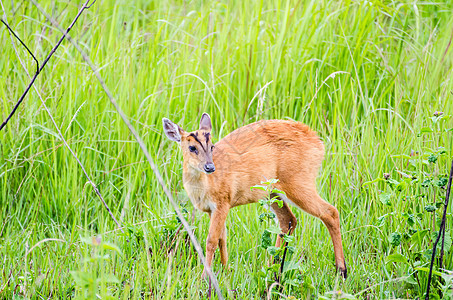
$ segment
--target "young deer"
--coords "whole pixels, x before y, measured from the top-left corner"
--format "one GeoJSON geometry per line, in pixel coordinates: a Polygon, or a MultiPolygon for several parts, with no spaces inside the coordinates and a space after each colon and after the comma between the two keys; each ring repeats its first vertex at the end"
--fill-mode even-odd
{"type": "MultiPolygon", "coordinates": [[[[321,219],[327,227],[333,242],[336,266],[344,278],[348,275],[344,257],[340,229],[339,214],[336,208],[325,201],[318,195],[315,181],[318,170],[324,157],[324,146],[317,134],[306,125],[298,122],[283,120],[271,120],[261,121],[244,126],[232,132],[214,145],[210,134],[212,128],[210,116],[204,112],[201,118],[199,130],[192,132],[187,132],[167,118],[163,118],[163,129],[168,138],[180,144],[183,155],[183,180],[184,186],[193,205],[210,215],[210,225],[206,243],[206,260],[210,267],[215,250],[219,245],[221,262],[225,267],[228,259],[227,253],[225,221],[229,210],[233,207],[256,202],[265,196],[265,192],[255,189],[251,190],[252,186],[259,184],[263,180],[274,178],[279,179],[275,187],[280,190],[284,191],[286,195],[272,195],[284,200],[282,208],[275,203],[271,207],[277,216],[282,233],[287,233],[290,225],[294,230],[297,220],[287,204],[292,203],[308,213],[321,219]]],[[[281,239],[277,236],[276,246],[280,247],[281,239]]]]}

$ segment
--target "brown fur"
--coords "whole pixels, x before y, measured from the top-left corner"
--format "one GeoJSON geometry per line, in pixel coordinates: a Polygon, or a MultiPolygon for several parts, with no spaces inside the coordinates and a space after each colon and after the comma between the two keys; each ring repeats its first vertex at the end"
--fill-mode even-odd
{"type": "MultiPolygon", "coordinates": [[[[341,238],[339,216],[337,209],[323,200],[317,193],[315,180],[324,156],[324,146],[317,134],[306,125],[298,122],[282,120],[268,120],[249,124],[234,131],[218,142],[212,152],[210,117],[204,113],[199,130],[188,134],[179,127],[180,140],[184,161],[183,166],[184,172],[183,176],[184,186],[194,206],[210,215],[211,220],[206,245],[206,259],[210,266],[215,250],[219,245],[222,265],[227,265],[226,232],[225,221],[230,208],[237,206],[256,202],[265,195],[263,191],[249,189],[264,180],[273,178],[280,179],[275,187],[285,192],[288,199],[301,209],[312,215],[321,219],[329,230],[334,246],[336,265],[345,278],[346,270],[341,238]],[[208,174],[203,171],[203,165],[214,162],[215,172],[208,174]],[[197,147],[198,154],[191,152],[188,146],[197,147]]],[[[297,220],[285,202],[282,208],[275,204],[271,206],[277,216],[282,231],[287,234],[290,221],[292,229],[296,228],[297,220]]],[[[280,237],[277,237],[277,247],[281,242],[280,237]]]]}

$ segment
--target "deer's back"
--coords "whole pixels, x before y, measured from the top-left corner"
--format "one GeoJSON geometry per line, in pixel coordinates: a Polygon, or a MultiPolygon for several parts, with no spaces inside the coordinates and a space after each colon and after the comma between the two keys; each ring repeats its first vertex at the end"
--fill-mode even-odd
{"type": "Polygon", "coordinates": [[[314,131],[304,124],[299,122],[284,120],[264,120],[244,126],[232,132],[217,143],[213,155],[213,159],[216,166],[216,172],[209,176],[217,190],[225,191],[226,186],[229,193],[238,198],[244,198],[238,205],[256,201],[256,195],[251,195],[250,187],[270,178],[276,178],[282,181],[290,180],[296,174],[303,174],[309,180],[314,180],[324,156],[324,147],[322,142],[314,131]]]}

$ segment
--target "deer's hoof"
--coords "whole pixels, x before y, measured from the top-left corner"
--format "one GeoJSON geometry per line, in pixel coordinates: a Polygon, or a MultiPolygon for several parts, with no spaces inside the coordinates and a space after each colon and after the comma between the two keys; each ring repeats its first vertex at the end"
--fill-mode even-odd
{"type": "Polygon", "coordinates": [[[340,274],[345,280],[347,277],[347,267],[345,261],[343,265],[344,266],[338,266],[337,264],[337,271],[341,273],[340,274]]]}

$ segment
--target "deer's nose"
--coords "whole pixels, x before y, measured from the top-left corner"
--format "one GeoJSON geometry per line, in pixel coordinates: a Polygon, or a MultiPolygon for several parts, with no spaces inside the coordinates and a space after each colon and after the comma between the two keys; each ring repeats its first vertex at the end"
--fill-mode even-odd
{"type": "Polygon", "coordinates": [[[207,173],[211,173],[215,171],[215,167],[214,163],[208,163],[204,165],[204,169],[207,173]]]}

